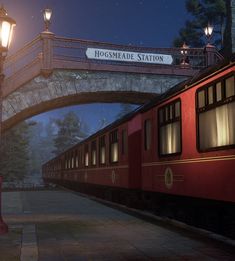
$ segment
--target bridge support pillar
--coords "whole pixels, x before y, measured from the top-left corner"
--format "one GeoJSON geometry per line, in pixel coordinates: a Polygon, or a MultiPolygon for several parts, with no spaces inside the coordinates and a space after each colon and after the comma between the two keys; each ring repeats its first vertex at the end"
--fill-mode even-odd
{"type": "Polygon", "coordinates": [[[54,34],[48,31],[46,31],[41,33],[42,45],[42,56],[41,71],[43,75],[43,76],[48,77],[53,71],[53,46],[54,34]]]}
{"type": "Polygon", "coordinates": [[[8,232],[8,228],[7,224],[3,221],[1,213],[1,200],[2,184],[2,178],[0,175],[0,235],[3,234],[7,233],[8,232]]]}
{"type": "Polygon", "coordinates": [[[207,44],[204,51],[205,51],[206,59],[206,66],[210,66],[215,64],[215,59],[217,50],[216,50],[215,46],[208,44],[207,44]]]}

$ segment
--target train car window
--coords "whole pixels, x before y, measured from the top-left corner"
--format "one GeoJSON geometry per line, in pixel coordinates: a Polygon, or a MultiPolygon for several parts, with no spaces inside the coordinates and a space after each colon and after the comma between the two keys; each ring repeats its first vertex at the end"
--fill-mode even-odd
{"type": "Polygon", "coordinates": [[[77,150],[76,149],[76,152],[75,165],[77,169],[79,166],[79,156],[78,155],[79,151],[77,150]]]}
{"type": "MultiPolygon", "coordinates": [[[[151,146],[151,121],[152,120],[148,119],[146,121],[145,119],[144,126],[144,146],[145,150],[150,150],[151,146]]],[[[161,116],[163,116],[163,111],[161,111],[161,116]]],[[[161,120],[163,120],[162,118],[161,120]]]]}
{"type": "Polygon", "coordinates": [[[85,162],[84,163],[87,168],[89,165],[89,147],[87,143],[85,146],[85,155],[84,160],[85,162]]]}
{"type": "Polygon", "coordinates": [[[225,92],[226,98],[233,96],[234,96],[235,92],[234,94],[234,78],[233,76],[228,78],[225,80],[225,92]]]}
{"type": "Polygon", "coordinates": [[[213,104],[214,98],[213,99],[214,94],[213,96],[213,90],[214,90],[213,86],[209,86],[211,87],[208,87],[208,104],[213,104]]]}
{"type": "Polygon", "coordinates": [[[170,105],[169,110],[169,119],[172,120],[173,118],[173,105],[170,105]]]}
{"type": "Polygon", "coordinates": [[[178,101],[174,103],[174,109],[175,107],[174,114],[175,119],[176,118],[180,117],[181,113],[180,106],[180,101],[178,101]]]}
{"type": "Polygon", "coordinates": [[[166,107],[165,110],[165,120],[168,121],[169,111],[169,107],[166,107]]]}
{"type": "Polygon", "coordinates": [[[205,90],[204,89],[199,92],[198,93],[198,106],[199,108],[203,108],[205,105],[205,90]]]}
{"type": "Polygon", "coordinates": [[[110,133],[110,159],[111,163],[119,162],[118,161],[118,130],[116,130],[110,133]]]}
{"type": "MultiPolygon", "coordinates": [[[[158,110],[159,136],[159,152],[160,156],[170,155],[175,154],[181,153],[181,110],[180,101],[178,100],[176,101],[163,107],[158,110]],[[161,111],[170,112],[169,117],[165,117],[162,121],[161,119],[161,111]],[[171,113],[171,109],[172,111],[172,116],[171,113]]],[[[168,114],[165,113],[165,115],[168,115],[168,114]]]]}
{"type": "MultiPolygon", "coordinates": [[[[205,151],[218,149],[227,146],[235,145],[235,131],[234,133],[235,125],[235,101],[234,80],[234,76],[224,79],[217,83],[213,85],[214,93],[217,95],[212,107],[209,102],[202,111],[198,103],[197,110],[198,139],[197,143],[199,151],[205,151]]],[[[197,93],[197,97],[201,93],[200,88],[197,93]]],[[[208,89],[212,87],[208,87],[208,89]]]]}
{"type": "Polygon", "coordinates": [[[71,156],[69,152],[68,154],[68,169],[72,168],[71,167],[71,156]]]}
{"type": "Polygon", "coordinates": [[[73,170],[74,166],[74,152],[72,152],[71,155],[71,167],[73,170]]]}
{"type": "Polygon", "coordinates": [[[96,164],[96,141],[93,141],[91,144],[91,162],[94,167],[96,164]]]}
{"type": "Polygon", "coordinates": [[[124,156],[127,152],[127,131],[126,130],[122,130],[122,153],[124,156]]]}
{"type": "Polygon", "coordinates": [[[99,141],[99,156],[100,164],[105,164],[106,160],[106,149],[105,140],[105,136],[102,136],[99,141]]]}
{"type": "Polygon", "coordinates": [[[217,102],[222,100],[222,86],[221,82],[217,82],[219,83],[216,83],[216,100],[217,102]]]}

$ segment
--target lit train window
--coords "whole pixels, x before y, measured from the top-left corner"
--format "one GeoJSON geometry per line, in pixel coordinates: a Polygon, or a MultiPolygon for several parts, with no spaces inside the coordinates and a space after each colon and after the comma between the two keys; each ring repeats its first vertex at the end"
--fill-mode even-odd
{"type": "Polygon", "coordinates": [[[84,163],[87,168],[89,165],[89,149],[88,145],[89,144],[85,145],[85,155],[84,160],[85,162],[84,163]]]}
{"type": "Polygon", "coordinates": [[[213,96],[214,96],[213,93],[213,88],[214,90],[213,86],[209,86],[211,87],[208,87],[208,104],[213,104],[213,99],[214,101],[213,96]]]}
{"type": "Polygon", "coordinates": [[[96,141],[93,141],[91,144],[91,162],[94,167],[96,164],[96,141]]]}
{"type": "Polygon", "coordinates": [[[76,153],[75,162],[75,167],[78,168],[79,166],[79,156],[78,155],[79,151],[77,149],[76,153]]]}
{"type": "Polygon", "coordinates": [[[118,130],[116,130],[110,133],[110,162],[113,163],[118,162],[118,130]]]}
{"type": "Polygon", "coordinates": [[[122,130],[122,153],[124,156],[127,152],[127,131],[126,130],[122,130]]]}
{"type": "Polygon", "coordinates": [[[219,83],[216,83],[216,100],[217,102],[222,100],[222,86],[221,82],[217,82],[219,83]]]}
{"type": "Polygon", "coordinates": [[[71,156],[71,168],[74,168],[74,153],[72,151],[71,156]]]}
{"type": "MultiPolygon", "coordinates": [[[[149,150],[151,146],[151,121],[152,120],[148,119],[146,121],[145,119],[144,126],[144,146],[145,150],[149,150]]],[[[163,111],[161,111],[161,117],[163,117],[163,111]]],[[[161,119],[162,121],[162,118],[161,119]]]]}
{"type": "MultiPolygon", "coordinates": [[[[235,96],[234,75],[220,81],[209,87],[203,87],[203,90],[207,90],[208,95],[208,101],[202,110],[198,102],[197,111],[198,135],[198,149],[201,151],[205,151],[217,148],[222,148],[225,146],[230,146],[235,144],[235,96]],[[210,101],[210,93],[215,93],[216,97],[214,100],[213,105],[210,101]]],[[[199,89],[197,95],[198,101],[201,90],[199,89]]]]}
{"type": "Polygon", "coordinates": [[[102,136],[99,141],[99,154],[100,164],[105,164],[106,160],[106,149],[105,140],[105,136],[102,136]]]}
{"type": "Polygon", "coordinates": [[[235,92],[234,94],[234,78],[233,76],[228,78],[225,80],[225,90],[226,98],[233,96],[234,96],[235,92]]]}
{"type": "Polygon", "coordinates": [[[158,111],[159,139],[159,153],[161,156],[168,155],[177,154],[181,152],[181,108],[180,101],[178,100],[174,102],[159,109],[158,111]],[[165,116],[162,120],[161,115],[165,115],[165,116]]]}
{"type": "Polygon", "coordinates": [[[198,106],[199,108],[203,108],[205,105],[205,90],[201,90],[203,91],[198,92],[198,106]]]}

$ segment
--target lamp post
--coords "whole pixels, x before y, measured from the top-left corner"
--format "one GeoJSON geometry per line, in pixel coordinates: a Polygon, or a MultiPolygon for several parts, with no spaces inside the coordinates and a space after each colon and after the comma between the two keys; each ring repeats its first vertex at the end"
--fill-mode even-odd
{"type": "MultiPolygon", "coordinates": [[[[12,37],[13,29],[16,24],[16,23],[13,19],[8,16],[6,11],[2,5],[0,8],[0,153],[2,153],[2,109],[3,99],[2,86],[4,79],[3,68],[3,64],[9,48],[11,41],[12,37]]],[[[8,229],[7,225],[3,222],[1,214],[1,187],[2,179],[0,176],[0,234],[7,233],[8,229]]],[[[2,157],[0,154],[0,159],[1,161],[2,157]]]]}
{"type": "Polygon", "coordinates": [[[210,41],[212,36],[213,30],[213,26],[212,25],[208,23],[206,27],[204,28],[204,32],[207,39],[207,46],[210,46],[210,41]]]}
{"type": "Polygon", "coordinates": [[[47,8],[43,10],[43,15],[45,26],[45,30],[39,35],[41,35],[42,45],[42,54],[41,59],[42,57],[42,63],[41,72],[44,77],[48,77],[53,71],[53,45],[54,37],[55,35],[51,32],[49,31],[49,27],[51,23],[52,11],[51,9],[47,8]]]}
{"type": "Polygon", "coordinates": [[[44,8],[43,14],[45,25],[45,30],[48,31],[49,31],[49,27],[51,23],[52,10],[50,8],[46,8],[45,10],[44,8]]]}
{"type": "Polygon", "coordinates": [[[188,67],[189,65],[189,60],[188,62],[187,57],[189,46],[186,45],[185,42],[184,42],[181,48],[181,52],[180,50],[182,57],[183,55],[183,58],[180,65],[182,66],[180,67],[188,67]]]}

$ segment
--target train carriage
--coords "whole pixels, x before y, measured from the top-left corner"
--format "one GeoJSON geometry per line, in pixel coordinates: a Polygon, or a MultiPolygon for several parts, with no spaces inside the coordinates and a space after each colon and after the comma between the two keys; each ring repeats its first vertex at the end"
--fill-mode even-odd
{"type": "Polygon", "coordinates": [[[140,192],[141,182],[141,130],[141,116],[135,112],[96,133],[82,142],[76,145],[49,162],[43,166],[43,176],[45,181],[55,183],[77,190],[126,204],[131,204],[130,201],[134,196],[137,197],[137,191],[140,192]],[[60,170],[55,166],[60,163],[60,170]]]}
{"type": "Polygon", "coordinates": [[[229,65],[216,72],[216,73],[195,81],[190,85],[181,84],[181,88],[177,91],[164,99],[155,106],[142,114],[142,127],[143,131],[142,140],[142,189],[164,193],[218,200],[235,202],[235,101],[235,65],[229,65]]]}
{"type": "Polygon", "coordinates": [[[43,166],[43,176],[45,180],[124,204],[150,209],[157,214],[175,218],[184,222],[209,229],[235,238],[235,97],[235,63],[231,61],[207,69],[190,79],[177,85],[164,94],[130,114],[108,126],[49,162],[43,166]]]}

